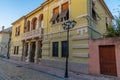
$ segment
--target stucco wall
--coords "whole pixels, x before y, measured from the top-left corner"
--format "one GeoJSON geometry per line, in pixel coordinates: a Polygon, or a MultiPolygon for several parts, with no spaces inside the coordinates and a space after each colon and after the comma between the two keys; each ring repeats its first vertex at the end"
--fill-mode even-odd
{"type": "Polygon", "coordinates": [[[117,76],[120,77],[120,38],[102,38],[104,39],[93,40],[89,40],[90,49],[89,50],[89,58],[90,56],[89,61],[89,73],[91,74],[100,75],[100,70],[99,55],[99,46],[102,45],[102,46],[107,45],[115,45],[115,49],[116,61],[117,72],[117,76]]]}

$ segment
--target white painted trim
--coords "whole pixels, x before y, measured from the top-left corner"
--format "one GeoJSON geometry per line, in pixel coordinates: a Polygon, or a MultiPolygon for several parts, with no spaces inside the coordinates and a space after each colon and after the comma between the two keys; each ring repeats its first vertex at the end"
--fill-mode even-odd
{"type": "Polygon", "coordinates": [[[88,14],[84,14],[76,17],[77,18],[81,19],[79,18],[84,18],[88,16],[88,14]]]}

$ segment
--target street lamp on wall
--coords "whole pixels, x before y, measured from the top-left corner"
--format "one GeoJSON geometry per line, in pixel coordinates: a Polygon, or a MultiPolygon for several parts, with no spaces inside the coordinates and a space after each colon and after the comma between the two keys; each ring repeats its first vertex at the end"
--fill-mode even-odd
{"type": "Polygon", "coordinates": [[[68,21],[62,24],[63,29],[66,30],[67,30],[67,41],[68,49],[68,53],[66,55],[66,61],[65,72],[65,76],[63,77],[68,78],[68,64],[69,52],[69,30],[73,28],[75,27],[73,26],[75,26],[77,22],[74,20],[70,20],[72,21],[68,21]]]}

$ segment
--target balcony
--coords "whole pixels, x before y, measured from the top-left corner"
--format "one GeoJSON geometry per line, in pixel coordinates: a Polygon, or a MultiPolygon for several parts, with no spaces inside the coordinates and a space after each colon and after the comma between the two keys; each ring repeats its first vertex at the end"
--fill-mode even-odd
{"type": "Polygon", "coordinates": [[[41,37],[42,33],[42,28],[38,28],[40,29],[32,30],[33,31],[23,33],[22,38],[22,40],[30,39],[33,38],[40,37],[41,39],[42,35],[41,37]]]}

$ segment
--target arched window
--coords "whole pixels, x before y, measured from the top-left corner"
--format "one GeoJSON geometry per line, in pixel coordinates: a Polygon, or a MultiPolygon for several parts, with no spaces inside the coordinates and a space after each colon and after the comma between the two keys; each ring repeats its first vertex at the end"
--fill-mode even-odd
{"type": "Polygon", "coordinates": [[[32,30],[35,30],[37,26],[37,18],[33,18],[32,23],[32,30]]]}
{"type": "Polygon", "coordinates": [[[24,29],[24,34],[26,32],[27,26],[25,24],[24,29]]]}
{"type": "Polygon", "coordinates": [[[43,14],[40,14],[39,19],[39,27],[42,27],[43,25],[43,14]]]}
{"type": "Polygon", "coordinates": [[[27,21],[27,31],[30,31],[30,21],[27,21]]]}

